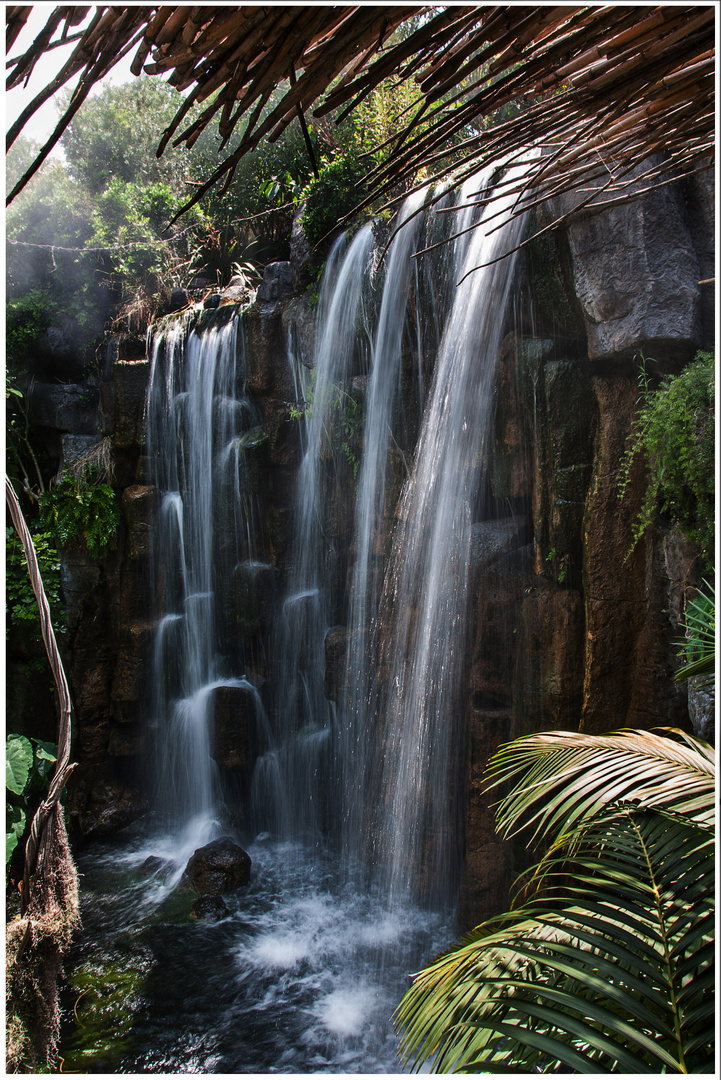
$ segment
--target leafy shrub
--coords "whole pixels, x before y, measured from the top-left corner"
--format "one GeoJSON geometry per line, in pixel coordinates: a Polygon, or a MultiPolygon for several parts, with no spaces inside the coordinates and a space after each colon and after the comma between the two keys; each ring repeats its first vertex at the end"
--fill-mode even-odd
{"type": "Polygon", "coordinates": [[[22,297],[9,298],[6,305],[6,351],[8,367],[14,372],[23,367],[26,360],[31,353],[36,340],[45,332],[52,323],[57,307],[56,302],[47,288],[39,287],[33,289],[22,297]]]}
{"type": "Polygon", "coordinates": [[[81,478],[65,475],[60,482],[39,496],[40,519],[62,545],[73,544],[86,547],[92,556],[98,557],[103,549],[114,544],[120,517],[119,507],[112,486],[104,483],[92,484],[81,478]]]}
{"type": "Polygon", "coordinates": [[[319,176],[311,181],[304,190],[305,207],[303,213],[303,226],[308,240],[312,247],[316,247],[337,225],[340,219],[352,211],[355,205],[362,200],[365,194],[365,188],[361,183],[365,170],[353,156],[339,155],[321,168],[319,176]]]}
{"type": "Polygon", "coordinates": [[[488,787],[515,784],[497,805],[497,829],[506,838],[528,828],[533,846],[546,854],[522,881],[512,909],[481,924],[457,946],[416,975],[395,1016],[404,1031],[400,1056],[417,1069],[432,1059],[433,1072],[494,1073],[713,1073],[715,878],[715,753],[708,743],[670,728],[655,732],[628,730],[595,736],[569,732],[546,732],[520,738],[500,748],[488,764],[488,787]]]}
{"type": "MultiPolygon", "coordinates": [[[[40,624],[37,603],[28,572],[24,548],[14,528],[7,526],[6,531],[6,609],[8,621],[16,624],[22,622],[33,623],[38,639],[40,635],[40,624]]],[[[57,615],[62,619],[62,607],[60,595],[60,564],[58,555],[50,532],[35,532],[32,537],[44,586],[53,617],[55,630],[62,631],[63,627],[57,624],[57,615]]]]}
{"type": "Polygon", "coordinates": [[[656,512],[666,513],[685,535],[699,546],[707,561],[712,558],[714,547],[714,499],[715,459],[714,428],[714,353],[699,353],[679,376],[665,376],[656,390],[650,389],[645,361],[640,371],[641,407],[623,461],[620,496],[624,495],[629,482],[631,467],[638,453],[643,455],[649,470],[649,483],[633,528],[633,542],[630,553],[653,519],[656,512]]]}

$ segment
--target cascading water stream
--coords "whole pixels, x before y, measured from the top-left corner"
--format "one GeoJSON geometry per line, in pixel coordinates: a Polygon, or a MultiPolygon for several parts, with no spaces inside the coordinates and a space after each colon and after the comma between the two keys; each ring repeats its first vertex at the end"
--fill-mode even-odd
{"type": "MultiPolygon", "coordinates": [[[[374,838],[375,873],[391,909],[396,909],[417,893],[427,894],[435,904],[452,902],[457,886],[461,748],[463,711],[458,693],[463,671],[473,498],[491,424],[492,385],[514,265],[513,257],[494,262],[518,242],[525,224],[522,216],[495,233],[481,224],[459,246],[456,263],[461,280],[443,336],[411,476],[402,494],[381,612],[381,666],[387,670],[380,688],[379,723],[381,727],[373,767],[378,778],[378,809],[374,838]]],[[[490,171],[471,180],[463,193],[483,192],[490,178],[490,171]]],[[[493,201],[492,212],[512,209],[511,197],[493,201]]]]}
{"type": "Polygon", "coordinates": [[[158,806],[178,835],[178,861],[218,833],[220,793],[212,748],[211,722],[214,691],[223,686],[238,686],[244,657],[223,655],[218,622],[222,596],[235,565],[254,556],[252,496],[243,481],[242,444],[258,421],[244,393],[243,341],[237,316],[217,320],[202,332],[188,329],[187,320],[174,320],[153,337],[148,404],[148,455],[160,502],[152,575],[161,612],[153,655],[153,719],[157,728],[158,806]]]}
{"type": "Polygon", "coordinates": [[[343,847],[346,853],[357,857],[363,854],[365,805],[371,782],[365,771],[369,760],[367,742],[367,718],[372,708],[371,693],[377,653],[374,631],[383,571],[381,557],[377,550],[386,508],[386,477],[394,414],[400,386],[402,343],[413,266],[411,256],[416,247],[423,220],[416,211],[424,204],[425,192],[420,190],[405,201],[399,213],[400,228],[390,247],[386,262],[386,275],[371,356],[363,437],[363,455],[359,473],[355,508],[354,563],[349,596],[348,640],[345,683],[348,699],[339,746],[339,767],[343,804],[343,847]]]}
{"type": "Polygon", "coordinates": [[[304,419],[303,454],[297,479],[293,560],[288,591],[280,615],[278,655],[283,658],[277,699],[284,718],[281,742],[256,768],[254,803],[259,821],[263,813],[281,836],[321,836],[324,826],[319,776],[326,773],[321,764],[322,755],[327,751],[332,722],[330,707],[324,692],[324,638],[330,622],[330,600],[327,587],[333,552],[324,532],[324,463],[334,450],[330,442],[331,414],[346,386],[357,346],[357,325],[364,281],[373,244],[372,225],[366,225],[357,233],[344,256],[344,239],[339,240],[332,250],[321,287],[321,298],[312,389],[304,388],[307,409],[304,419]],[[260,807],[260,798],[268,794],[268,778],[273,773],[280,777],[274,788],[282,794],[282,807],[260,807]]]}

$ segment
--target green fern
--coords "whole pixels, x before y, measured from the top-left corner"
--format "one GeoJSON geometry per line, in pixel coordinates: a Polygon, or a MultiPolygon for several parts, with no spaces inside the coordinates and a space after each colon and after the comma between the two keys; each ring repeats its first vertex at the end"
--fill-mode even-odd
{"type": "Polygon", "coordinates": [[[73,544],[86,547],[90,554],[97,557],[107,548],[114,545],[120,518],[120,512],[115,494],[110,484],[91,484],[82,479],[64,476],[60,483],[52,487],[39,497],[40,518],[43,523],[55,536],[61,545],[73,544]]]}
{"type": "Polygon", "coordinates": [[[714,354],[700,352],[680,375],[663,377],[658,388],[652,391],[646,365],[643,359],[639,376],[641,407],[623,459],[619,495],[622,499],[629,485],[631,466],[640,454],[648,465],[649,479],[640,510],[633,525],[631,553],[658,512],[667,513],[682,532],[698,545],[710,561],[714,550],[715,446],[714,437],[714,387],[715,373],[714,354]]]}
{"type": "Polygon", "coordinates": [[[700,592],[687,604],[684,620],[687,638],[680,643],[681,649],[678,655],[684,658],[687,663],[675,675],[676,681],[683,681],[698,675],[706,676],[706,683],[710,685],[715,681],[715,590],[708,582],[704,581],[708,593],[700,592]]]}

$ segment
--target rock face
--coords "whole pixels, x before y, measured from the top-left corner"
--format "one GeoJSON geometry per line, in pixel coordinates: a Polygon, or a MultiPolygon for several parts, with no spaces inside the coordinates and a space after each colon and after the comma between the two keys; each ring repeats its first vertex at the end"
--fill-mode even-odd
{"type": "Polygon", "coordinates": [[[258,742],[257,691],[249,684],[245,686],[222,686],[213,691],[213,732],[211,754],[221,769],[240,775],[249,788],[256,756],[258,742]]]}
{"type": "Polygon", "coordinates": [[[248,884],[250,878],[251,860],[249,855],[229,837],[222,837],[194,851],[187,864],[185,873],[193,889],[198,892],[208,896],[217,896],[234,890],[248,884]]]}
{"type": "Polygon", "coordinates": [[[114,444],[121,448],[140,447],[145,442],[145,402],[150,371],[149,361],[145,359],[133,361],[117,360],[113,366],[114,406],[114,444]]]}
{"type": "Polygon", "coordinates": [[[263,280],[258,288],[257,297],[260,302],[267,303],[280,300],[294,293],[294,279],[293,270],[290,262],[279,261],[266,265],[263,280]]]}
{"type": "MultiPolygon", "coordinates": [[[[588,356],[591,361],[629,359],[641,349],[659,361],[686,361],[701,344],[700,269],[680,188],[667,187],[609,209],[583,211],[568,224],[567,233],[572,262],[575,292],[581,305],[588,335],[588,356]]],[[[569,212],[582,198],[575,193],[553,200],[546,209],[546,220],[569,212]]]]}
{"type": "Polygon", "coordinates": [[[292,269],[295,291],[300,292],[304,284],[304,273],[311,260],[310,246],[302,225],[302,216],[305,206],[305,202],[299,207],[292,226],[290,245],[290,264],[292,269]]]}
{"type": "MultiPolygon", "coordinates": [[[[534,731],[560,729],[600,733],[626,726],[648,728],[661,724],[709,731],[708,704],[673,680],[684,595],[700,582],[695,550],[666,523],[657,521],[631,554],[632,527],[646,487],[643,463],[635,461],[625,498],[619,499],[621,464],[636,415],[638,395],[636,356],[654,357],[661,372],[678,372],[700,346],[712,346],[698,282],[708,257],[711,212],[707,189],[666,188],[626,205],[578,215],[565,225],[557,265],[567,266],[568,310],[580,309],[587,339],[546,333],[568,319],[556,301],[506,339],[500,360],[492,485],[495,498],[515,507],[516,521],[526,519],[519,539],[530,543],[499,563],[491,562],[504,533],[504,522],[493,519],[474,525],[476,558],[472,655],[468,678],[465,859],[458,918],[465,928],[507,906],[508,886],[528,856],[497,841],[489,796],[483,793],[482,771],[500,742],[534,731]]],[[[544,224],[572,208],[573,196],[546,206],[539,216],[544,224]]],[[[541,293],[557,299],[557,280],[549,288],[541,280],[541,293]]]]}
{"type": "Polygon", "coordinates": [[[98,410],[98,391],[94,388],[78,384],[52,384],[36,383],[30,396],[29,413],[30,423],[37,427],[53,429],[78,435],[96,435],[100,427],[100,418],[98,410]]]}
{"type": "Polygon", "coordinates": [[[130,824],[150,808],[149,800],[134,788],[115,780],[98,780],[88,787],[81,783],[74,786],[69,806],[70,822],[84,839],[103,837],[117,831],[130,824]]]}

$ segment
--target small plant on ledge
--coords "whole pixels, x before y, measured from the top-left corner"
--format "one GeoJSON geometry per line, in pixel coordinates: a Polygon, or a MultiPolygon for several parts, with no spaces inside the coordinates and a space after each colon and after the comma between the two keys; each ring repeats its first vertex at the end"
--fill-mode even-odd
{"type": "Polygon", "coordinates": [[[657,513],[666,513],[684,534],[699,546],[708,564],[712,561],[714,546],[715,445],[714,440],[714,353],[700,353],[679,375],[664,377],[656,390],[651,389],[646,360],[642,359],[639,380],[641,391],[639,412],[622,464],[619,498],[623,498],[629,483],[631,466],[639,453],[645,459],[649,472],[649,480],[642,504],[633,526],[633,540],[629,556],[657,513]]]}
{"type": "Polygon", "coordinates": [[[110,440],[104,439],[87,454],[77,459],[65,470],[60,481],[39,496],[40,521],[52,532],[61,546],[72,544],[85,548],[94,557],[99,557],[106,548],[114,546],[120,515],[117,499],[110,483],[112,479],[112,464],[110,458],[110,440]]]}

